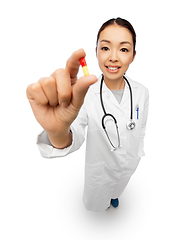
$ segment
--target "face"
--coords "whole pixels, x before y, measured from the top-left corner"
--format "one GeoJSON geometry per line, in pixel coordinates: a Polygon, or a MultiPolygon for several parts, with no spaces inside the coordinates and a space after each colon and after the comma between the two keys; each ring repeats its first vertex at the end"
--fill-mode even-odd
{"type": "Polygon", "coordinates": [[[104,75],[104,80],[117,80],[122,79],[129,66],[133,61],[134,60],[133,53],[133,43],[132,36],[129,30],[125,28],[115,24],[105,28],[101,33],[98,41],[97,52],[98,63],[100,68],[104,75]]]}

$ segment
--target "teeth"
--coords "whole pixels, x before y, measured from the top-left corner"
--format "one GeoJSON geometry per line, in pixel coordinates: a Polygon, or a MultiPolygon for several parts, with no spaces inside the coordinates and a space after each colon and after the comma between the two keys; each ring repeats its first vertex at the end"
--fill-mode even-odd
{"type": "Polygon", "coordinates": [[[107,67],[111,70],[117,70],[119,68],[117,67],[107,67]]]}

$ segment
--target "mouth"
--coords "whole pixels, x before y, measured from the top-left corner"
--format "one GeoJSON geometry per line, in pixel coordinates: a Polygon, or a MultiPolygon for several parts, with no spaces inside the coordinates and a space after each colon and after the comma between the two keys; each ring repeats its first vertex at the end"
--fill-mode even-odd
{"type": "Polygon", "coordinates": [[[121,67],[117,66],[106,66],[107,71],[113,73],[117,73],[121,67]]]}

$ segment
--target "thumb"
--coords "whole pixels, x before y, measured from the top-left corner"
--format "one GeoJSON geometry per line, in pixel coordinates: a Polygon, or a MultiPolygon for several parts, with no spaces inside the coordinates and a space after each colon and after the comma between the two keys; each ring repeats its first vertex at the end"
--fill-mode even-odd
{"type": "Polygon", "coordinates": [[[94,75],[87,75],[89,76],[84,76],[78,79],[76,83],[73,88],[72,105],[78,110],[80,109],[83,103],[84,99],[89,87],[96,82],[97,82],[97,77],[94,75]]]}

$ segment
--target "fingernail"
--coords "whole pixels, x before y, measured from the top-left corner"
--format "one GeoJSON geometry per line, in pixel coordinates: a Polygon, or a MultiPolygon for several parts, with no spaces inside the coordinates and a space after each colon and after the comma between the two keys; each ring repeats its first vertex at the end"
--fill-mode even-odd
{"type": "Polygon", "coordinates": [[[68,103],[66,102],[62,102],[61,105],[63,108],[67,108],[68,107],[68,103]]]}

